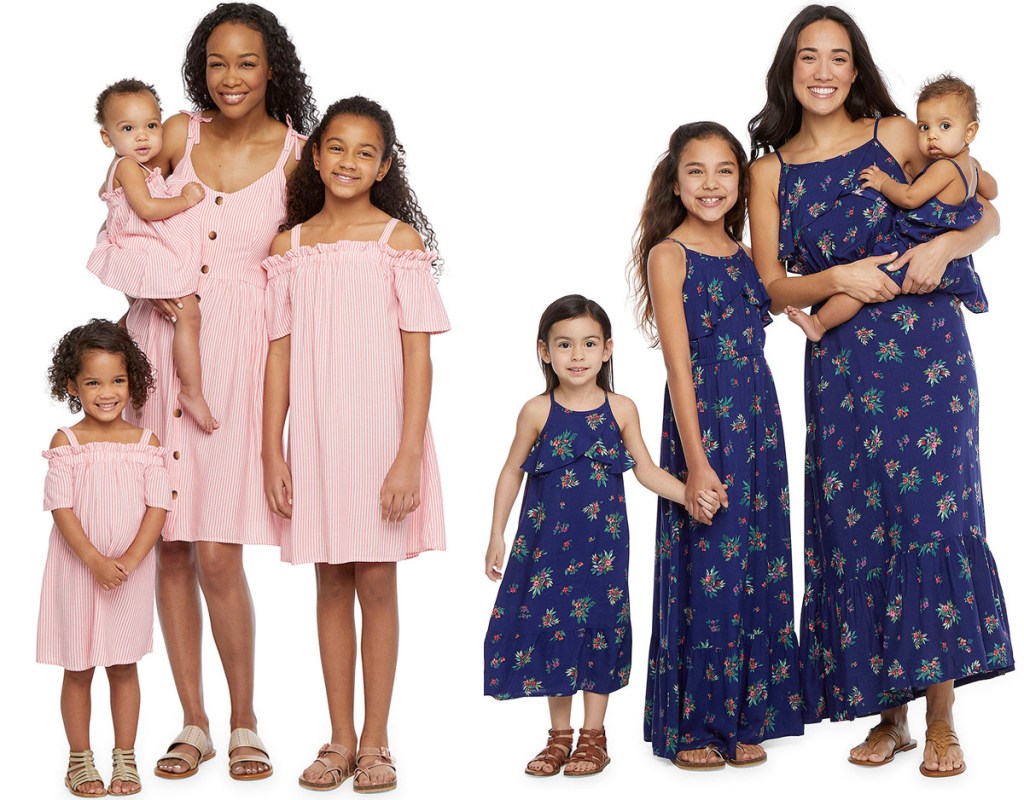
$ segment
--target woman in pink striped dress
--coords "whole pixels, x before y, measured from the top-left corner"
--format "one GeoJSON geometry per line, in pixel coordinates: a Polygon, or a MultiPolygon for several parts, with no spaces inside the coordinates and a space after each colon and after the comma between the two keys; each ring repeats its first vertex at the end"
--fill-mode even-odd
{"type": "Polygon", "coordinates": [[[397,657],[398,633],[396,562],[445,545],[439,479],[427,415],[431,390],[430,335],[450,328],[433,277],[437,253],[425,250],[420,232],[432,248],[435,235],[405,178],[404,154],[389,114],[373,101],[357,96],[332,105],[315,131],[289,186],[287,230],[274,240],[271,257],[263,264],[268,276],[268,325],[271,342],[267,360],[264,405],[264,486],[270,509],[282,519],[282,558],[292,563],[316,563],[318,634],[332,728],[330,740],[298,780],[301,786],[318,790],[334,788],[354,773],[357,793],[393,790],[398,780],[388,747],[387,724],[397,657]],[[358,598],[361,610],[365,717],[358,738],[353,715],[356,644],[353,603],[358,598]],[[282,446],[283,425],[290,407],[287,457],[282,446]]]}
{"type": "Polygon", "coordinates": [[[157,391],[138,421],[158,432],[168,450],[173,504],[159,549],[157,605],[169,658],[183,712],[184,728],[155,768],[158,777],[189,778],[213,753],[201,682],[202,596],[206,601],[231,700],[229,770],[232,778],[251,781],[271,775],[270,759],[255,731],[257,722],[253,706],[254,656],[254,612],[242,560],[242,544],[278,544],[262,491],[261,442],[262,389],[268,339],[265,318],[265,274],[260,267],[285,216],[285,185],[302,149],[302,133],[316,121],[312,95],[291,40],[274,15],[253,3],[221,3],[200,22],[188,47],[183,70],[187,92],[198,113],[173,116],[164,125],[164,149],[171,171],[168,186],[196,181],[205,189],[205,198],[191,211],[199,221],[202,243],[196,284],[203,320],[200,341],[204,390],[221,426],[208,435],[180,407],[172,357],[173,305],[163,301],[137,301],[132,307],[126,323],[157,370],[157,391]]]}
{"type": "Polygon", "coordinates": [[[129,403],[141,408],[152,385],[150,364],[126,331],[106,320],[94,320],[67,333],[57,346],[49,372],[52,397],[67,402],[72,411],[84,411],[84,418],[72,427],[59,429],[42,455],[49,461],[44,493],[44,509],[52,511],[54,522],[43,580],[37,638],[37,661],[65,667],[60,706],[71,752],[64,784],[75,795],[89,797],[107,793],[94,764],[90,741],[91,684],[95,667],[105,666],[110,687],[114,735],[111,794],[135,794],[141,787],[133,753],[141,699],[136,662],[152,649],[154,570],[153,551],[170,504],[170,487],[159,440],[150,430],[133,426],[121,418],[129,403]]]}

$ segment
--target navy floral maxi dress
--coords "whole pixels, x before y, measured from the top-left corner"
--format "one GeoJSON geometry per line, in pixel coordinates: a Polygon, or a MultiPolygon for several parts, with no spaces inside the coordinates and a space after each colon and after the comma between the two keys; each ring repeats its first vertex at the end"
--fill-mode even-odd
{"type": "Polygon", "coordinates": [[[607,399],[594,411],[578,412],[563,408],[551,398],[549,417],[522,469],[528,474],[517,533],[492,612],[484,647],[484,694],[503,699],[527,696],[569,696],[580,690],[607,695],[629,683],[632,645],[627,581],[629,552],[623,473],[635,465],[625,447],[607,399]]]}
{"type": "MultiPolygon", "coordinates": [[[[986,541],[978,447],[978,388],[973,358],[957,297],[935,291],[925,295],[899,295],[892,301],[865,305],[853,319],[827,332],[819,343],[807,343],[806,380],[805,594],[801,622],[801,673],[807,722],[864,716],[905,703],[932,684],[953,679],[959,684],[1012,671],[1013,663],[1006,613],[996,567],[986,541]]],[[[781,259],[793,273],[808,274],[864,257],[901,250],[894,237],[896,211],[878,191],[860,188],[858,174],[873,163],[899,181],[903,171],[876,138],[847,153],[821,162],[782,165],[779,190],[781,259]]]]}
{"type": "MultiPolygon", "coordinates": [[[[644,730],[657,755],[672,759],[681,750],[712,745],[733,759],[737,745],[802,733],[789,523],[789,493],[781,417],[775,388],[763,352],[764,326],[770,322],[768,296],[749,257],[741,247],[729,257],[707,256],[686,248],[684,302],[699,423],[707,459],[729,491],[729,508],[720,510],[709,527],[691,520],[684,507],[662,498],[659,503],[655,569],[653,629],[650,644],[644,730]]],[[[677,477],[686,478],[686,463],[667,388],[660,465],[677,477]]]]}

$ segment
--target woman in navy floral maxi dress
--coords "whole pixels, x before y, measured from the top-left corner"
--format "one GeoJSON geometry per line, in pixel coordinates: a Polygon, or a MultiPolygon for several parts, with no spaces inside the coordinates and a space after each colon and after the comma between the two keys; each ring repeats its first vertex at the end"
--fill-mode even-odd
{"type": "Polygon", "coordinates": [[[907,726],[905,703],[917,695],[928,694],[928,733],[920,771],[929,776],[958,774],[966,767],[952,725],[952,685],[1001,674],[1014,667],[998,574],[986,541],[978,450],[978,389],[972,354],[957,298],[934,291],[951,256],[965,256],[994,233],[993,211],[968,231],[948,233],[909,252],[896,263],[908,267],[901,293],[877,268],[894,254],[894,208],[875,190],[862,189],[856,176],[873,163],[898,180],[922,168],[913,125],[899,117],[856,24],[840,10],[811,5],[790,24],[769,74],[770,99],[750,125],[755,148],[766,153],[752,167],[751,213],[755,259],[776,308],[813,305],[842,290],[867,303],[856,316],[808,346],[806,375],[807,415],[805,590],[800,646],[806,722],[846,719],[882,712],[882,721],[851,754],[851,762],[875,767],[916,746],[907,726]],[[797,119],[785,119],[783,95],[795,93],[797,119]],[[801,279],[786,281],[782,262],[801,279]]]}

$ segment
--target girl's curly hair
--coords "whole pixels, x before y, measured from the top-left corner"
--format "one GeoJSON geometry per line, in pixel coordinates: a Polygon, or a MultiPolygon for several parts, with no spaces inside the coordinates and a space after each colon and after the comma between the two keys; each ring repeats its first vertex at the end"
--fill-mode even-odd
{"type": "MultiPolygon", "coordinates": [[[[326,111],[323,118],[310,135],[297,167],[289,179],[287,190],[287,218],[280,228],[282,232],[309,219],[323,209],[326,190],[322,179],[313,162],[313,151],[320,148],[323,136],[336,116],[349,115],[370,119],[378,125],[383,143],[382,163],[390,158],[391,166],[384,178],[373,185],[370,194],[371,205],[410,225],[420,233],[428,250],[436,251],[437,246],[435,233],[406,177],[405,150],[396,137],[394,122],[390,114],[376,102],[359,95],[334,102],[326,111]]],[[[439,258],[434,264],[435,273],[439,272],[443,261],[439,258]]]]}
{"type": "Polygon", "coordinates": [[[122,355],[126,366],[131,401],[134,408],[139,409],[144,405],[154,386],[151,364],[128,332],[111,321],[100,319],[92,319],[86,324],[75,328],[64,335],[54,349],[53,359],[48,371],[51,395],[55,399],[62,402],[66,400],[71,411],[76,413],[82,410],[80,398],[68,391],[68,382],[74,382],[81,371],[83,356],[88,352],[97,350],[122,355]]]}
{"type": "Polygon", "coordinates": [[[187,47],[182,69],[182,74],[187,96],[198,111],[214,108],[215,104],[207,86],[206,73],[206,44],[213,30],[223,23],[240,23],[261,34],[265,44],[270,68],[274,73],[267,85],[266,102],[267,113],[284,124],[290,116],[293,127],[300,133],[306,134],[316,122],[317,113],[312,91],[293,44],[284,28],[273,13],[254,3],[220,3],[199,22],[187,47]]]}

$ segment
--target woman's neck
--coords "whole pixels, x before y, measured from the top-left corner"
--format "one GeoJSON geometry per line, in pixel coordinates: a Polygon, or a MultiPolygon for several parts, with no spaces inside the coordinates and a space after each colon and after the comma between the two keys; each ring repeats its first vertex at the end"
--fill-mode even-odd
{"type": "Polygon", "coordinates": [[[218,110],[214,114],[210,124],[217,136],[236,142],[243,142],[249,139],[259,138],[265,134],[269,125],[273,125],[276,121],[267,111],[264,105],[240,118],[233,119],[226,116],[218,110]]]}
{"type": "Polygon", "coordinates": [[[862,125],[851,119],[846,110],[842,108],[826,116],[810,115],[804,112],[799,131],[788,144],[796,146],[787,149],[795,149],[814,158],[830,157],[839,153],[854,139],[859,139],[862,125]]]}

